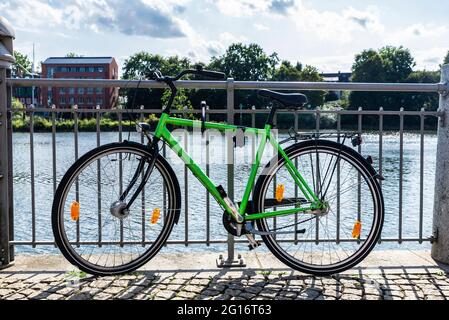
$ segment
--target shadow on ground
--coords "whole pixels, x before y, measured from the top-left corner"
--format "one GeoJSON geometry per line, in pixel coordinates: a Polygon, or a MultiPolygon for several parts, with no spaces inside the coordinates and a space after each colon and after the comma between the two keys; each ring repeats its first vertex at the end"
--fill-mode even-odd
{"type": "Polygon", "coordinates": [[[112,299],[159,300],[174,299],[193,300],[404,300],[445,300],[449,298],[449,277],[445,271],[421,266],[415,270],[411,267],[378,268],[379,272],[368,272],[364,269],[354,269],[353,273],[326,277],[318,277],[302,274],[285,269],[272,269],[268,270],[254,269],[237,270],[231,269],[211,269],[143,271],[121,276],[95,278],[76,272],[30,271],[0,271],[0,299],[15,300],[25,299],[72,300],[108,300],[112,299]]]}

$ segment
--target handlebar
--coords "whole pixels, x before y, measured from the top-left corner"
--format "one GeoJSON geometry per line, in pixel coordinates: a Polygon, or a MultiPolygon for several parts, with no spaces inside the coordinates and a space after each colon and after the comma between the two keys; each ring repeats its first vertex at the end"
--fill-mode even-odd
{"type": "Polygon", "coordinates": [[[205,70],[203,69],[202,65],[198,65],[197,64],[196,69],[190,69],[184,70],[174,77],[171,77],[163,76],[161,72],[158,70],[155,71],[154,74],[157,81],[162,81],[166,82],[169,81],[173,82],[178,80],[186,75],[190,74],[195,75],[202,76],[219,80],[223,80],[226,79],[226,75],[224,73],[215,71],[205,70]]]}
{"type": "Polygon", "coordinates": [[[203,70],[203,65],[197,65],[195,69],[188,69],[181,72],[175,77],[163,76],[161,72],[158,70],[155,71],[154,74],[156,81],[165,82],[169,87],[172,93],[166,106],[163,112],[168,114],[172,105],[177,92],[177,89],[174,83],[176,81],[188,74],[191,74],[215,79],[222,80],[226,79],[226,75],[221,72],[212,71],[208,70],[203,70]]]}

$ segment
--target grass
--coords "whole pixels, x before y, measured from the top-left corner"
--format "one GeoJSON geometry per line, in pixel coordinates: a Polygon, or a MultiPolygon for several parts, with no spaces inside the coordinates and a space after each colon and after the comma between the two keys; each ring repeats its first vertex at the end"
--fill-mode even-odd
{"type": "Polygon", "coordinates": [[[271,275],[272,271],[270,270],[263,270],[258,272],[259,274],[265,276],[263,277],[267,277],[271,275]]]}
{"type": "Polygon", "coordinates": [[[65,276],[67,278],[75,278],[82,279],[87,277],[87,273],[86,273],[83,271],[76,270],[72,270],[68,272],[67,272],[65,276]]]}

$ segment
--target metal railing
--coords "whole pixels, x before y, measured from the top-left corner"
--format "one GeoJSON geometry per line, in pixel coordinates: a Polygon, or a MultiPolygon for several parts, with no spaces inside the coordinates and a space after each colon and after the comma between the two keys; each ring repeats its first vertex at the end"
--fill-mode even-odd
{"type": "MultiPolygon", "coordinates": [[[[379,125],[375,134],[378,138],[377,161],[375,165],[381,175],[383,175],[384,137],[385,133],[384,124],[384,117],[397,117],[399,121],[399,159],[397,215],[397,236],[384,237],[379,241],[400,243],[408,241],[423,242],[433,240],[433,234],[424,234],[424,187],[425,127],[427,118],[442,116],[442,111],[406,111],[402,108],[396,111],[386,111],[381,108],[377,111],[367,110],[302,110],[292,111],[280,110],[278,114],[290,114],[293,118],[293,126],[296,131],[300,130],[299,121],[302,115],[309,114],[315,117],[315,126],[312,130],[321,131],[321,118],[331,114],[335,119],[335,130],[342,131],[342,118],[352,117],[357,119],[356,130],[362,134],[364,117],[376,117],[379,125]],[[419,181],[418,230],[416,236],[405,236],[403,231],[404,215],[403,209],[404,197],[403,183],[404,175],[404,120],[407,116],[420,118],[417,133],[419,137],[419,181]]],[[[54,245],[53,241],[45,241],[38,239],[36,231],[35,153],[33,119],[36,113],[45,112],[49,113],[52,126],[51,133],[51,176],[53,191],[55,191],[58,183],[57,167],[57,114],[71,114],[74,120],[73,137],[74,161],[79,157],[79,133],[78,120],[81,113],[91,113],[96,120],[96,145],[102,144],[100,122],[105,113],[115,114],[119,123],[117,141],[123,141],[123,115],[129,113],[140,114],[142,119],[148,114],[161,114],[161,109],[120,110],[95,109],[31,108],[33,109],[8,110],[9,113],[20,111],[26,113],[30,120],[29,143],[31,206],[31,239],[13,240],[13,234],[9,235],[8,246],[29,246],[54,245]]],[[[290,82],[241,82],[229,79],[225,81],[180,81],[178,85],[182,88],[199,89],[223,89],[227,91],[227,108],[208,110],[207,115],[218,114],[226,117],[228,123],[233,123],[236,115],[243,114],[250,115],[252,127],[256,125],[256,114],[269,114],[267,109],[247,110],[235,109],[234,102],[235,90],[259,89],[264,88],[282,90],[332,90],[424,92],[444,93],[447,88],[446,84],[382,84],[350,83],[312,83],[290,82]]],[[[211,233],[211,203],[209,195],[206,195],[206,212],[205,227],[206,233],[204,239],[191,239],[189,232],[191,214],[189,210],[189,173],[184,167],[183,180],[184,187],[183,202],[184,232],[183,239],[169,240],[167,244],[181,244],[185,245],[198,244],[208,245],[215,244],[227,244],[228,252],[228,265],[235,261],[234,244],[246,240],[236,239],[229,234],[228,238],[212,238],[211,233]]],[[[120,86],[124,88],[165,88],[161,84],[154,81],[95,80],[62,79],[6,79],[7,86],[66,87],[111,87],[120,86]]],[[[227,143],[227,169],[228,193],[231,198],[235,197],[234,174],[234,147],[232,143],[227,143]]],[[[197,110],[173,111],[179,113],[199,113],[198,109],[197,110]]],[[[206,157],[210,159],[210,151],[206,147],[206,157]]],[[[210,173],[210,168],[206,164],[206,173],[210,173]]],[[[362,146],[358,146],[358,151],[362,152],[362,146]]],[[[221,228],[220,224],[215,227],[221,228]]]]}

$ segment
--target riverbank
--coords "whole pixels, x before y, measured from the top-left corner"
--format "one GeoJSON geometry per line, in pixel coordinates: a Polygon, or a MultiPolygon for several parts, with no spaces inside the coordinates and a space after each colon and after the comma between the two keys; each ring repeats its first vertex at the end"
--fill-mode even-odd
{"type": "MultiPolygon", "coordinates": [[[[120,127],[123,131],[135,130],[135,121],[127,120],[118,121],[112,118],[103,117],[98,120],[95,118],[81,118],[76,121],[72,119],[55,119],[54,124],[51,118],[36,116],[33,119],[33,132],[52,132],[54,126],[56,132],[73,132],[76,124],[78,132],[94,132],[98,131],[107,132],[119,131],[120,127]]],[[[30,132],[31,128],[31,123],[29,117],[25,118],[19,118],[15,117],[12,121],[13,132],[30,132]]],[[[299,129],[305,131],[314,131],[316,123],[314,120],[299,124],[299,129]]],[[[320,124],[321,130],[336,130],[337,125],[335,121],[328,121],[320,124]]],[[[358,131],[356,122],[342,123],[342,130],[358,131]]],[[[276,126],[280,133],[287,133],[293,125],[293,121],[290,123],[276,126]]],[[[370,131],[379,131],[379,124],[362,125],[363,132],[370,131]]],[[[158,118],[154,116],[141,120],[145,122],[149,123],[153,131],[157,124],[158,118]]],[[[384,131],[399,131],[399,123],[396,124],[387,124],[382,127],[384,131]]],[[[405,125],[403,130],[406,132],[419,132],[420,129],[415,125],[405,125]]],[[[426,124],[424,128],[425,132],[432,133],[436,133],[436,124],[426,124]]],[[[256,124],[256,127],[263,128],[263,122],[256,124]]],[[[251,126],[250,122],[243,125],[251,126]]]]}

